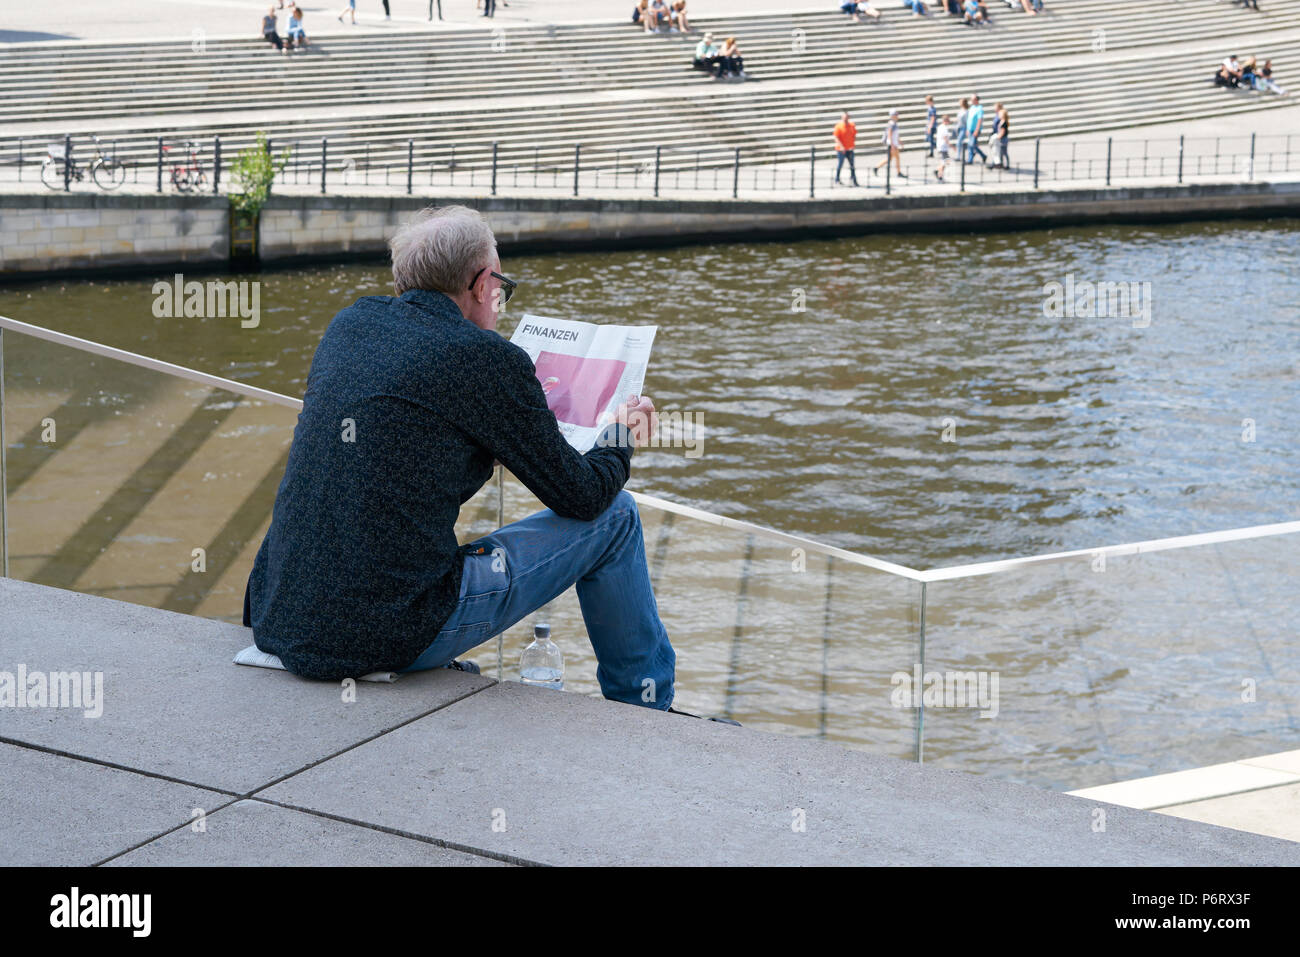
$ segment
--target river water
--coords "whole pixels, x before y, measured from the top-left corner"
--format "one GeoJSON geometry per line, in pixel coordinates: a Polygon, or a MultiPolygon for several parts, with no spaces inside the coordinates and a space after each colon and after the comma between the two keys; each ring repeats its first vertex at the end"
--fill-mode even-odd
{"type": "MultiPolygon", "coordinates": [[[[522,284],[500,325],[507,335],[524,312],[594,321],[659,325],[646,391],[662,410],[678,410],[703,425],[700,446],[639,453],[632,487],[920,568],[1294,519],[1300,499],[1300,393],[1300,222],[1085,228],[983,235],[873,237],[840,241],[699,246],[670,250],[507,257],[502,268],[522,284]],[[1144,284],[1149,315],[1046,317],[1044,285],[1073,276],[1077,298],[1083,281],[1144,284]]],[[[236,275],[260,280],[261,325],[250,330],[229,319],[158,319],[151,311],[155,278],[50,283],[0,289],[0,313],[293,395],[301,395],[314,346],[334,313],[360,296],[390,292],[385,265],[368,263],[236,275]]]]}
{"type": "MultiPolygon", "coordinates": [[[[635,459],[632,488],[921,569],[1292,520],[1300,515],[1300,220],[1151,226],[1093,227],[976,235],[924,235],[505,257],[502,270],[521,284],[500,326],[507,336],[523,313],[659,326],[646,388],[661,410],[682,413],[700,426],[689,434],[696,447],[642,450],[635,459]],[[1123,296],[1089,307],[1087,283],[1122,284],[1123,296]],[[1053,282],[1073,292],[1071,309],[1054,312],[1053,282]]],[[[292,395],[301,395],[314,348],[333,314],[360,296],[388,294],[390,277],[383,263],[278,269],[228,278],[260,281],[260,323],[250,330],[229,318],[156,318],[152,283],[172,275],[34,283],[0,288],[0,314],[292,395]]],[[[962,767],[996,765],[1007,776],[1061,785],[1099,782],[1094,770],[1107,763],[1120,776],[1145,769],[1141,755],[1168,743],[1155,731],[1118,753],[1098,717],[1097,740],[1048,748],[1042,765],[1028,767],[1011,744],[966,741],[960,731],[926,751],[962,767]],[[1092,770],[1062,772],[1062,762],[1092,770]]],[[[1258,548],[1230,564],[1254,567],[1271,601],[1253,610],[1280,628],[1256,672],[1266,671],[1300,691],[1300,663],[1290,603],[1274,593],[1292,573],[1258,548]]],[[[1059,586],[1043,581],[1008,606],[952,589],[947,610],[931,602],[932,635],[958,635],[974,618],[1018,631],[1016,612],[1059,586]]],[[[1296,747],[1297,724],[1288,701],[1242,733],[1253,740],[1212,750],[1215,758],[1296,747]]],[[[748,712],[757,725],[809,733],[814,709],[803,699],[748,712]]],[[[1099,663],[1127,640],[1123,633],[1096,647],[1082,697],[1094,702],[1116,670],[1099,663]]],[[[1026,652],[1006,651],[1028,672],[1074,653],[1026,652]]],[[[1207,673],[1240,680],[1240,667],[1207,648],[1207,673]]],[[[1103,600],[1087,599],[1087,618],[1124,617],[1103,600]]],[[[1060,714],[1023,718],[1045,738],[1060,714]]],[[[1056,677],[1037,690],[1060,695],[1073,679],[1056,677]]],[[[1151,573],[1174,582],[1186,572],[1173,563],[1151,573]]],[[[1228,705],[1199,703],[1199,713],[1222,719],[1228,705]]],[[[784,667],[774,651],[756,669],[784,667]]],[[[1180,640],[1165,629],[1150,639],[1158,644],[1180,640]]],[[[1208,757],[1193,747],[1179,766],[1208,757]]],[[[1149,632],[1149,622],[1134,621],[1131,636],[1149,632]]],[[[861,744],[861,734],[828,734],[861,744]]]]}

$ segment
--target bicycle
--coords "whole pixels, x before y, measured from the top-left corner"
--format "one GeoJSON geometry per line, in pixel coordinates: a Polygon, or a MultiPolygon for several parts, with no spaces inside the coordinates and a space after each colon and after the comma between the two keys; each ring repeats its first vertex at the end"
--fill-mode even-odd
{"type": "Polygon", "coordinates": [[[41,179],[46,186],[54,190],[63,189],[67,183],[83,181],[88,173],[100,188],[106,190],[116,189],[124,183],[126,176],[126,166],[114,156],[105,156],[101,149],[101,141],[92,133],[90,137],[94,144],[94,157],[85,165],[79,165],[75,159],[66,156],[63,142],[52,144],[47,149],[48,154],[41,167],[41,179]]]}
{"type": "MultiPolygon", "coordinates": [[[[187,141],[184,146],[187,153],[183,162],[175,163],[171,166],[171,181],[174,188],[181,192],[188,192],[192,190],[203,188],[207,183],[207,177],[198,159],[198,152],[197,145],[192,141],[187,141]]],[[[163,152],[170,152],[171,146],[163,146],[163,152]]]]}

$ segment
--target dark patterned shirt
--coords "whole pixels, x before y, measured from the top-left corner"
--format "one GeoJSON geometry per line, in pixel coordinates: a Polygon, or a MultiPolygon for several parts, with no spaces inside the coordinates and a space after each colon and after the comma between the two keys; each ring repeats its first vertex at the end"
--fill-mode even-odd
{"type": "Polygon", "coordinates": [[[260,650],[279,656],[289,670],[306,677],[334,680],[407,667],[426,649],[457,605],[464,557],[453,528],[461,508],[491,476],[494,457],[558,515],[590,521],[608,508],[629,477],[632,446],[625,426],[609,426],[590,452],[580,454],[562,437],[527,353],[501,336],[471,324],[447,295],[414,289],[399,297],[365,297],[336,314],[317,349],[268,533],[257,554],[245,596],[245,618],[260,650]]]}

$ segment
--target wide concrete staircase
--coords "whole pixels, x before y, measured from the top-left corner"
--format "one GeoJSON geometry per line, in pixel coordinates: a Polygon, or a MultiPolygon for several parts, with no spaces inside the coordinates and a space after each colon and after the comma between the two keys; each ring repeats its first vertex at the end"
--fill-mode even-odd
{"type": "Polygon", "coordinates": [[[1281,79],[1300,58],[1300,18],[1282,8],[1255,12],[1217,0],[1076,0],[1032,18],[994,4],[994,26],[976,31],[944,15],[919,19],[890,8],[882,24],[859,24],[832,12],[696,20],[698,30],[738,36],[751,80],[742,84],[714,82],[688,64],[695,37],[644,35],[625,22],[509,28],[500,33],[478,28],[392,35],[374,33],[322,38],[305,53],[283,58],[256,38],[211,40],[198,52],[186,41],[21,44],[10,48],[0,69],[9,95],[0,110],[0,165],[38,162],[48,141],[95,131],[147,181],[159,141],[197,140],[206,152],[220,135],[227,159],[264,129],[278,146],[295,146],[303,163],[317,163],[322,138],[327,138],[329,167],[405,169],[409,157],[420,172],[486,170],[496,143],[498,165],[540,171],[571,167],[575,143],[582,146],[584,168],[642,163],[660,146],[667,169],[729,165],[737,148],[749,163],[799,159],[827,144],[829,127],[844,107],[870,127],[896,106],[915,144],[927,92],[947,111],[973,89],[1013,110],[1015,138],[1076,134],[1276,107],[1287,98],[1212,88],[1208,78],[1226,51],[1274,59],[1281,79]]]}

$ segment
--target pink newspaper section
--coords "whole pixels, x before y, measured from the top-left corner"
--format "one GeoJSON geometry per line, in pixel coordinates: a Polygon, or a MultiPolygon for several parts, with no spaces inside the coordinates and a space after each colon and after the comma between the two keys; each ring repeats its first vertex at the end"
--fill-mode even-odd
{"type": "Polygon", "coordinates": [[[627,326],[598,324],[525,314],[516,327],[510,341],[528,353],[561,433],[581,453],[590,450],[619,405],[633,395],[640,395],[657,326],[627,326]]]}
{"type": "Polygon", "coordinates": [[[617,360],[575,356],[541,351],[535,363],[536,373],[547,395],[548,405],[559,420],[583,427],[593,427],[600,424],[600,418],[614,396],[628,363],[617,360]]]}

